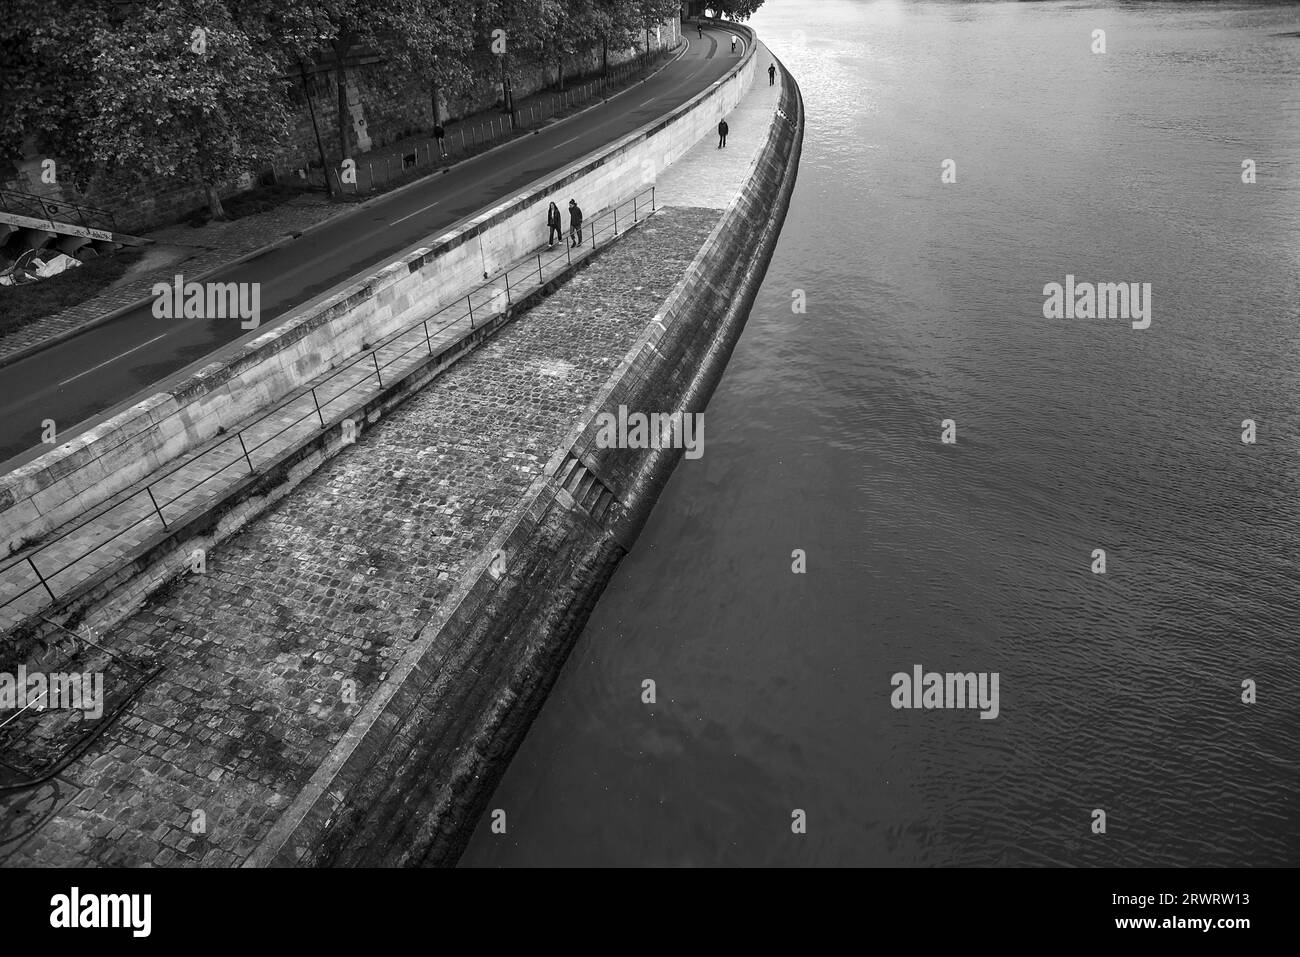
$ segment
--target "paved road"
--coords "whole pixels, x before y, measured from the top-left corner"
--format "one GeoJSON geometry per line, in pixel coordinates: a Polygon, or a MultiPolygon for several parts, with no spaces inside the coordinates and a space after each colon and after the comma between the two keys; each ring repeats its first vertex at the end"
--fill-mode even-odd
{"type": "Polygon", "coordinates": [[[286,312],[313,299],[402,250],[414,247],[485,210],[530,182],[559,169],[680,105],[726,73],[744,53],[743,43],[731,54],[728,31],[706,29],[702,42],[691,24],[683,30],[690,46],[685,55],[646,82],[595,108],[430,178],[401,193],[332,220],[311,234],[208,278],[212,282],[261,282],[261,326],[252,333],[240,329],[238,320],[169,320],[155,318],[146,306],[0,370],[0,461],[0,475],[49,450],[39,445],[42,419],[55,420],[60,443],[173,383],[275,325],[286,312]]]}

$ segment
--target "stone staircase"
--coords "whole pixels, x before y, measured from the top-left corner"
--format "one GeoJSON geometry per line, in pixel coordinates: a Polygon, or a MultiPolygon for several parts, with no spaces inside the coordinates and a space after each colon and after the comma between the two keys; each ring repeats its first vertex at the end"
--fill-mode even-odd
{"type": "Polygon", "coordinates": [[[614,493],[592,472],[577,459],[570,455],[561,466],[556,474],[558,482],[574,499],[577,504],[589,514],[597,523],[601,523],[615,499],[614,493]]]}

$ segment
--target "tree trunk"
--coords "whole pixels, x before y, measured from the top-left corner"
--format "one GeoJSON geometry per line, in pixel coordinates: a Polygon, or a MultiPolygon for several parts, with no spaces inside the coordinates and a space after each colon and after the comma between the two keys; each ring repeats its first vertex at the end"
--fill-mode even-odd
{"type": "Polygon", "coordinates": [[[439,125],[441,116],[440,112],[439,97],[439,87],[436,79],[430,80],[430,92],[434,125],[439,125]]]}
{"type": "Polygon", "coordinates": [[[216,185],[212,183],[205,183],[205,185],[210,213],[213,220],[226,220],[226,215],[216,185]]]}
{"type": "Polygon", "coordinates": [[[558,82],[558,87],[561,92],[565,90],[564,60],[562,52],[557,58],[558,82]]]}
{"type": "Polygon", "coordinates": [[[299,59],[300,72],[309,108],[310,116],[317,145],[327,197],[332,198],[336,195],[329,176],[330,170],[326,157],[314,109],[314,98],[306,76],[304,60],[299,59]]]}
{"type": "Polygon", "coordinates": [[[350,44],[345,31],[340,31],[339,38],[331,43],[336,57],[336,76],[338,88],[337,105],[339,142],[341,154],[340,162],[350,157],[349,121],[347,103],[347,73],[345,63],[345,56],[350,44]]]}
{"type": "Polygon", "coordinates": [[[608,38],[602,38],[602,67],[603,75],[607,77],[609,70],[608,43],[608,38]]]}
{"type": "Polygon", "coordinates": [[[506,55],[501,55],[501,66],[503,106],[505,111],[510,117],[512,130],[515,126],[515,115],[514,106],[506,55]]]}

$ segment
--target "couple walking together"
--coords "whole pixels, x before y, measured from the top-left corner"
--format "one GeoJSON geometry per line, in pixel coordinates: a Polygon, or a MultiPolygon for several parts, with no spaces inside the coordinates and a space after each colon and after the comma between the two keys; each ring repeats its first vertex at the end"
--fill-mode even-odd
{"type": "MultiPolygon", "coordinates": [[[[582,244],[583,213],[572,198],[569,202],[570,226],[570,247],[576,247],[582,244]]],[[[548,210],[548,248],[553,248],[556,241],[563,238],[561,213],[555,202],[550,202],[548,210]]]]}

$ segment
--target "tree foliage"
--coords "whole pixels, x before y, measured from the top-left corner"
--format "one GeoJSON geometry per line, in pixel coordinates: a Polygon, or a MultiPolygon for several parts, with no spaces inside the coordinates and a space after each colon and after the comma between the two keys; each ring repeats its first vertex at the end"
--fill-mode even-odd
{"type": "Polygon", "coordinates": [[[204,185],[216,216],[221,214],[216,187],[270,157],[289,129],[286,98],[276,61],[266,52],[257,50],[247,33],[238,28],[223,5],[211,0],[159,0],[113,30],[100,30],[92,69],[98,81],[91,100],[94,110],[86,134],[89,152],[114,175],[148,179],[156,176],[204,185]]]}
{"type": "Polygon", "coordinates": [[[731,21],[740,22],[748,20],[762,5],[765,0],[710,0],[705,5],[714,15],[731,21]]]}
{"type": "MultiPolygon", "coordinates": [[[[585,50],[601,50],[605,60],[680,11],[678,0],[81,0],[55,5],[46,0],[5,0],[6,12],[0,19],[0,160],[15,161],[35,150],[100,177],[162,178],[206,186],[215,214],[221,214],[216,189],[271,157],[283,143],[310,65],[332,70],[337,80],[338,158],[352,154],[346,90],[349,72],[359,53],[377,54],[392,80],[422,82],[434,103],[492,77],[509,94],[511,74],[526,63],[548,64],[562,83],[569,62],[585,50]]],[[[762,0],[717,0],[708,6],[730,19],[746,19],[762,0]]]]}

